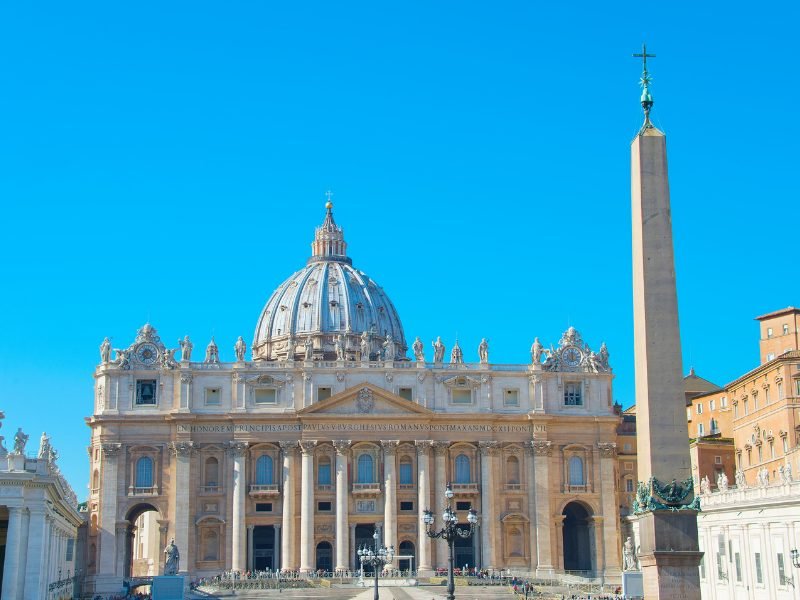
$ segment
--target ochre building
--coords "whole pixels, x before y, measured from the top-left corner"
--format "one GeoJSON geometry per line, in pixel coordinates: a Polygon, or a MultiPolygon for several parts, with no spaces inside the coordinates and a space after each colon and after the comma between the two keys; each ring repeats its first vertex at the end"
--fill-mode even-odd
{"type": "Polygon", "coordinates": [[[534,338],[530,364],[493,364],[486,343],[477,350],[407,339],[398,314],[385,291],[370,277],[353,266],[329,202],[323,224],[316,229],[309,262],[277,288],[258,318],[250,357],[240,337],[227,363],[214,341],[195,352],[187,336],[175,350],[168,349],[150,324],[143,325],[128,348],[113,349],[104,341],[95,375],[94,413],[91,417],[88,583],[95,592],[117,592],[131,576],[159,574],[163,549],[173,537],[181,555],[180,570],[192,578],[232,570],[348,571],[358,568],[357,550],[379,529],[384,544],[396,547],[395,567],[429,574],[447,565],[447,545],[424,534],[423,510],[433,509],[439,526],[448,482],[455,494],[451,504],[463,524],[471,507],[480,517],[474,536],[456,543],[455,565],[549,576],[564,571],[592,572],[612,580],[619,576],[621,556],[616,442],[619,419],[612,404],[612,376],[605,344],[594,352],[573,327],[545,346],[534,338]]]}

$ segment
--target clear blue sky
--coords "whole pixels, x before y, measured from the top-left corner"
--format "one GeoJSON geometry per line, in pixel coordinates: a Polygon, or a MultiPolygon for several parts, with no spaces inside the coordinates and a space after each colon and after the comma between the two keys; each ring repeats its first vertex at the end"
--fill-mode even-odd
{"type": "Polygon", "coordinates": [[[103,336],[124,347],[148,318],[171,346],[187,333],[201,350],[214,333],[228,361],[238,334],[250,342],[259,312],[273,289],[306,261],[314,228],[323,219],[324,190],[331,189],[355,264],[381,283],[398,307],[408,338],[442,336],[449,349],[457,333],[469,358],[482,337],[490,338],[492,362],[525,362],[534,335],[549,346],[571,323],[595,349],[606,340],[616,372],[615,398],[626,407],[633,402],[630,231],[629,144],[641,122],[636,53],[644,39],[653,53],[654,120],[668,135],[684,365],[720,384],[758,364],[756,315],[800,302],[796,254],[798,218],[797,3],[619,3],[447,2],[347,3],[195,2],[6,2],[0,9],[0,198],[2,202],[0,392],[7,444],[19,425],[31,434],[31,451],[42,429],[51,434],[64,470],[81,498],[86,495],[88,430],[83,420],[92,410],[92,373],[103,336]]]}

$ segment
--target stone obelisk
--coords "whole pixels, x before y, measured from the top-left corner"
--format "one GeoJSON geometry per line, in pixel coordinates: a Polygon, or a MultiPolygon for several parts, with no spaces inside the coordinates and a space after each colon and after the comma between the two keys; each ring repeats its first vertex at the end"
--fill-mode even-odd
{"type": "Polygon", "coordinates": [[[644,47],[641,56],[644,63],[641,101],[645,114],[645,123],[631,144],[631,163],[635,370],[635,380],[639,485],[633,511],[639,515],[640,559],[644,581],[644,595],[647,600],[683,599],[688,600],[700,599],[698,564],[702,555],[698,550],[697,516],[698,504],[693,492],[684,395],[668,177],[665,135],[651,124],[650,116],[653,100],[649,90],[650,80],[646,60],[651,56],[644,47]]]}

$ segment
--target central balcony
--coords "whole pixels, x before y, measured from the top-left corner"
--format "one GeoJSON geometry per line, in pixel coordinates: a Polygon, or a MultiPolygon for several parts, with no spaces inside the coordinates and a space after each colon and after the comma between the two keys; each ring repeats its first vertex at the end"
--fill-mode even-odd
{"type": "Polygon", "coordinates": [[[478,483],[452,483],[451,488],[455,496],[456,495],[477,495],[479,492],[478,483]]]}
{"type": "Polygon", "coordinates": [[[380,483],[352,483],[352,495],[362,497],[376,496],[381,493],[380,483]]]}
{"type": "Polygon", "coordinates": [[[279,484],[250,484],[249,495],[254,498],[259,498],[280,496],[279,484]]]}

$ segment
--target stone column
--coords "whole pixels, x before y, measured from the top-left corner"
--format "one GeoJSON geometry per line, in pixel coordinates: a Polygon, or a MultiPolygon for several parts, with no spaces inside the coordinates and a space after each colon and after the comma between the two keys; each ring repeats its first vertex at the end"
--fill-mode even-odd
{"type": "Polygon", "coordinates": [[[648,497],[677,510],[651,510],[650,498],[643,507],[638,507],[641,539],[640,560],[646,597],[653,600],[680,597],[686,600],[700,600],[699,563],[702,556],[698,548],[697,513],[692,507],[693,495],[680,493],[668,498],[658,489],[653,478],[665,486],[676,479],[683,492],[690,483],[692,475],[690,453],[686,440],[686,416],[673,244],[665,135],[651,124],[648,113],[653,102],[645,94],[646,121],[631,145],[632,245],[633,269],[635,388],[637,420],[638,480],[649,488],[648,497]]]}
{"type": "Polygon", "coordinates": [[[232,535],[231,568],[235,571],[246,571],[246,535],[245,524],[247,485],[246,468],[248,443],[240,441],[231,441],[228,446],[233,458],[233,503],[231,521],[232,535]]]}
{"type": "Polygon", "coordinates": [[[351,565],[351,570],[356,571],[358,570],[360,566],[358,563],[356,555],[356,547],[355,549],[356,541],[355,533],[356,529],[356,524],[351,524],[349,528],[350,532],[350,547],[351,549],[349,562],[351,565]]]}
{"type": "Polygon", "coordinates": [[[349,522],[348,497],[347,462],[351,440],[337,440],[333,442],[336,452],[335,472],[336,490],[336,527],[335,531],[336,542],[335,568],[337,572],[348,570],[349,537],[348,520],[349,522]]]}
{"type": "Polygon", "coordinates": [[[273,545],[274,549],[273,562],[273,570],[279,570],[281,563],[282,554],[281,537],[281,524],[273,524],[274,532],[274,540],[273,545]]]}
{"type": "Polygon", "coordinates": [[[132,524],[125,520],[116,522],[115,526],[116,538],[116,557],[115,562],[117,567],[116,576],[123,578],[127,575],[129,575],[128,571],[131,564],[132,556],[130,553],[133,546],[129,543],[132,539],[132,524]]]}
{"type": "Polygon", "coordinates": [[[488,569],[493,569],[497,567],[497,544],[495,508],[493,502],[495,481],[493,459],[499,452],[499,443],[495,441],[480,441],[479,446],[481,458],[481,503],[482,537],[481,541],[485,551],[485,564],[481,566],[488,569]]]}
{"type": "Polygon", "coordinates": [[[291,570],[295,568],[293,551],[294,545],[295,499],[295,481],[293,468],[297,445],[297,441],[284,441],[279,443],[283,453],[282,479],[283,489],[282,519],[281,554],[281,569],[286,570],[291,570]]]}
{"type": "Polygon", "coordinates": [[[176,461],[176,476],[173,495],[172,514],[174,525],[175,542],[180,554],[179,568],[181,574],[187,573],[192,562],[190,554],[193,558],[194,552],[190,552],[189,540],[191,513],[190,502],[196,491],[191,489],[191,458],[195,451],[195,443],[190,441],[178,441],[170,443],[170,450],[176,461]]]}
{"type": "Polygon", "coordinates": [[[552,558],[552,540],[553,522],[550,505],[550,488],[549,465],[552,448],[549,440],[533,440],[530,445],[533,456],[533,469],[535,473],[534,481],[535,513],[531,523],[536,529],[536,547],[537,577],[546,578],[552,578],[554,574],[552,558]]]}
{"type": "Polygon", "coordinates": [[[26,564],[24,578],[24,599],[36,600],[39,596],[39,592],[46,554],[46,545],[48,540],[47,531],[47,518],[44,509],[30,509],[29,514],[29,521],[26,554],[26,564]]]}
{"type": "MultiPolygon", "coordinates": [[[[606,576],[618,577],[621,571],[619,548],[621,538],[619,526],[619,513],[616,498],[615,466],[617,462],[616,442],[599,442],[598,446],[600,457],[600,477],[599,488],[601,495],[601,507],[603,518],[602,523],[598,522],[595,534],[602,537],[603,557],[603,566],[606,576]]],[[[599,540],[598,547],[602,547],[599,540]]]]}
{"type": "Polygon", "coordinates": [[[247,525],[246,529],[247,531],[247,570],[253,570],[254,566],[254,525],[247,525]]]}
{"type": "MultiPolygon", "coordinates": [[[[191,408],[191,400],[193,376],[191,372],[187,370],[186,372],[182,372],[180,376],[180,385],[179,408],[180,412],[188,412],[191,408]]],[[[179,547],[179,552],[183,552],[180,549],[179,547]]]]}
{"type": "Polygon", "coordinates": [[[116,556],[116,527],[119,465],[122,446],[118,443],[104,443],[101,445],[102,451],[102,500],[100,507],[99,538],[97,578],[98,588],[111,590],[122,585],[117,573],[116,556]]]}
{"type": "MultiPolygon", "coordinates": [[[[441,527],[441,514],[446,502],[444,495],[447,483],[446,470],[447,455],[450,441],[434,441],[433,444],[435,459],[435,475],[434,504],[432,511],[441,527]]],[[[448,554],[448,546],[445,540],[439,539],[432,543],[435,549],[435,568],[443,568],[447,566],[448,554]]]]}
{"type": "MultiPolygon", "coordinates": [[[[384,536],[383,543],[385,547],[394,546],[397,551],[397,523],[396,512],[397,508],[396,489],[397,482],[396,473],[396,451],[399,441],[381,441],[384,451],[384,536]]],[[[387,563],[387,568],[391,568],[391,563],[387,563]]]]}
{"type": "Polygon", "coordinates": [[[302,455],[301,476],[302,480],[301,499],[300,572],[309,573],[314,570],[313,560],[314,550],[314,450],[317,440],[301,440],[300,444],[302,455]]]}
{"type": "Polygon", "coordinates": [[[423,520],[425,510],[430,508],[430,476],[429,455],[432,442],[428,440],[419,440],[415,442],[417,449],[417,459],[418,517],[417,528],[418,534],[417,539],[418,561],[417,569],[421,577],[428,576],[432,573],[431,552],[431,539],[426,533],[425,524],[423,520]]]}

